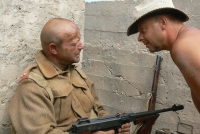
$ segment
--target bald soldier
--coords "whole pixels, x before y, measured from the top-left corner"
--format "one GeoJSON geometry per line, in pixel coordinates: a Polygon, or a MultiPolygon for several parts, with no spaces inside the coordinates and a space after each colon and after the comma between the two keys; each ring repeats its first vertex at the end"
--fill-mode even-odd
{"type": "Polygon", "coordinates": [[[144,0],[142,3],[134,8],[134,21],[132,25],[128,29],[127,34],[128,36],[139,32],[138,41],[142,42],[147,47],[150,52],[157,52],[163,50],[168,50],[174,62],[180,70],[184,77],[191,90],[191,95],[194,103],[198,111],[200,112],[200,30],[196,28],[186,26],[183,22],[187,21],[189,18],[184,12],[174,7],[172,0],[144,0]]]}
{"type": "MultiPolygon", "coordinates": [[[[73,64],[79,62],[80,58],[80,53],[84,46],[81,41],[80,31],[76,24],[69,20],[60,18],[55,18],[48,21],[42,29],[40,38],[41,40],[42,50],[38,52],[35,59],[35,63],[27,67],[23,72],[15,94],[11,101],[9,108],[9,115],[15,131],[19,134],[67,134],[71,129],[73,121],[74,123],[79,118],[87,117],[88,118],[107,116],[108,112],[103,107],[96,94],[93,82],[88,77],[79,67],[73,64]]],[[[130,134],[130,123],[128,123],[123,125],[118,131],[123,134],[130,134]]],[[[97,131],[96,134],[114,134],[115,130],[110,130],[108,131],[97,131]]]]}

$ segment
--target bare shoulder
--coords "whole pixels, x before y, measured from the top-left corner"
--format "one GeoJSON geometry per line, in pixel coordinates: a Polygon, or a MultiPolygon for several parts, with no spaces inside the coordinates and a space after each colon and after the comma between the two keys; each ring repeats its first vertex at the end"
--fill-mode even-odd
{"type": "Polygon", "coordinates": [[[182,29],[182,32],[181,30],[174,44],[175,49],[177,47],[185,47],[183,46],[188,47],[190,45],[195,46],[196,44],[196,48],[198,46],[200,46],[200,37],[199,39],[200,35],[200,30],[196,28],[190,27],[184,27],[186,28],[182,29]]]}
{"type": "Polygon", "coordinates": [[[180,34],[174,43],[171,51],[171,55],[175,63],[176,63],[177,59],[178,61],[182,59],[184,59],[183,60],[188,58],[192,58],[192,59],[196,57],[196,56],[200,56],[200,52],[199,54],[200,48],[200,30],[195,28],[190,27],[186,27],[180,34]]]}
{"type": "Polygon", "coordinates": [[[192,65],[198,65],[200,68],[200,61],[199,63],[200,53],[200,30],[192,27],[185,27],[180,33],[173,45],[171,52],[172,59],[173,59],[175,63],[179,68],[181,71],[192,70],[191,64],[192,65]]]}

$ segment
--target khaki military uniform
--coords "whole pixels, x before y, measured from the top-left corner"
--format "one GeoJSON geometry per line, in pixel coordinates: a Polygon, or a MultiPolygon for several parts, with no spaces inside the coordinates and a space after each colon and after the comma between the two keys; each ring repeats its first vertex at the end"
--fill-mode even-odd
{"type": "Polygon", "coordinates": [[[92,108],[96,113],[100,117],[109,115],[102,106],[97,97],[93,83],[81,69],[74,65],[67,67],[65,71],[61,71],[56,67],[45,57],[41,51],[39,51],[36,57],[36,63],[28,67],[23,73],[21,81],[20,81],[15,94],[10,104],[9,109],[9,114],[12,124],[14,128],[18,134],[64,134],[71,129],[72,123],[76,121],[79,117],[90,117],[92,108]],[[54,100],[51,101],[50,93],[48,93],[46,89],[48,87],[52,91],[54,100]],[[41,77],[30,78],[30,72],[41,77]],[[42,85],[37,82],[42,82],[41,75],[45,80],[46,84],[42,85]]]}

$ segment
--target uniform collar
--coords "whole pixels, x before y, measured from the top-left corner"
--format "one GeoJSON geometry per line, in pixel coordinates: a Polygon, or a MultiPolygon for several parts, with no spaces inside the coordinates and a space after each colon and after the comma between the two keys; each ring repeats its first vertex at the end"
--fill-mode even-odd
{"type": "Polygon", "coordinates": [[[43,53],[43,51],[39,51],[36,56],[36,61],[41,71],[46,78],[51,78],[57,75],[62,74],[68,72],[69,72],[70,68],[71,67],[67,67],[65,71],[60,70],[58,67],[57,67],[51,62],[47,59],[43,53]]]}

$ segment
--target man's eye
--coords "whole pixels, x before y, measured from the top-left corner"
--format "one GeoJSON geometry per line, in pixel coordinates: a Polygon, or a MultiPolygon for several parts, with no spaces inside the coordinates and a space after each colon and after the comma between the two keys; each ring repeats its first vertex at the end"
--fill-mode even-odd
{"type": "Polygon", "coordinates": [[[146,28],[143,28],[142,31],[142,33],[145,33],[146,32],[146,28]]]}

